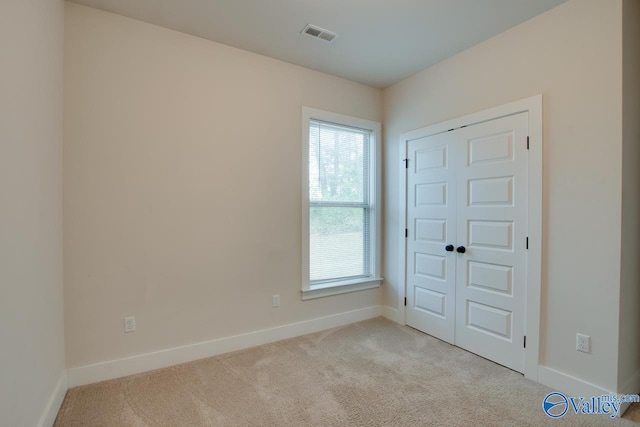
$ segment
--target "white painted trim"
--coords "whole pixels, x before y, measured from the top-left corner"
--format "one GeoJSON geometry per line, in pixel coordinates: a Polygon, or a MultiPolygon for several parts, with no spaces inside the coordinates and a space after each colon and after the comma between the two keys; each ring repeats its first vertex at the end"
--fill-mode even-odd
{"type": "Polygon", "coordinates": [[[388,306],[382,306],[382,316],[398,324],[405,325],[404,318],[403,313],[404,315],[404,310],[401,311],[395,308],[388,306]]]}
{"type": "Polygon", "coordinates": [[[370,168],[370,180],[369,185],[372,215],[373,215],[371,234],[372,249],[374,253],[371,260],[372,264],[371,277],[380,277],[381,267],[382,206],[381,155],[381,123],[370,120],[303,106],[302,111],[302,134],[301,138],[302,144],[302,222],[301,228],[302,234],[301,249],[302,257],[301,280],[303,293],[312,290],[309,281],[309,218],[307,214],[310,206],[309,199],[308,165],[309,147],[309,122],[313,119],[360,128],[371,131],[372,147],[370,157],[374,167],[370,168]]]}
{"type": "Polygon", "coordinates": [[[67,372],[65,369],[60,375],[55,387],[43,412],[37,425],[39,427],[51,427],[54,423],[68,389],[68,377],[67,372]]]}
{"type": "MultiPolygon", "coordinates": [[[[629,395],[634,394],[640,394],[640,370],[634,373],[618,390],[618,394],[625,394],[629,395]]],[[[621,404],[621,407],[618,416],[621,417],[631,404],[629,401],[625,403],[621,404]]]]}
{"type": "MultiPolygon", "coordinates": [[[[400,160],[407,157],[408,142],[415,139],[434,135],[465,126],[469,126],[524,112],[528,112],[528,129],[530,140],[528,190],[528,223],[529,249],[527,253],[527,296],[525,320],[525,333],[527,337],[524,372],[525,378],[538,382],[540,326],[541,286],[542,234],[542,177],[543,163],[542,152],[543,148],[542,105],[542,95],[535,96],[414,130],[400,135],[400,160]]],[[[400,181],[400,208],[401,226],[398,234],[402,236],[400,248],[400,264],[403,274],[400,288],[398,292],[398,310],[402,311],[405,319],[404,299],[406,295],[406,242],[404,236],[407,215],[406,202],[407,181],[406,169],[402,167],[400,181]]]]}
{"type": "Polygon", "coordinates": [[[302,169],[301,174],[301,187],[302,191],[301,198],[301,211],[302,215],[301,222],[301,288],[303,292],[310,289],[310,240],[309,236],[310,228],[308,213],[310,209],[309,192],[309,125],[313,112],[310,108],[302,106],[301,141],[302,141],[301,152],[301,165],[302,169]]]}
{"type": "Polygon", "coordinates": [[[449,131],[451,129],[455,129],[464,126],[469,126],[529,111],[538,107],[538,104],[541,110],[542,94],[531,97],[485,110],[424,127],[400,134],[400,141],[402,146],[408,141],[449,131]]]}
{"type": "Polygon", "coordinates": [[[400,214],[399,228],[397,232],[399,237],[399,265],[402,276],[400,282],[398,292],[397,309],[399,316],[400,323],[406,325],[406,311],[404,302],[406,297],[406,279],[407,275],[406,270],[406,258],[407,244],[406,231],[408,227],[407,222],[407,211],[406,207],[407,203],[407,165],[403,160],[408,158],[408,147],[407,140],[404,135],[401,135],[400,152],[399,158],[402,164],[400,171],[400,186],[399,190],[400,214]]]}
{"type": "MultiPolygon", "coordinates": [[[[545,366],[539,366],[538,373],[539,382],[551,388],[564,394],[568,397],[586,397],[599,396],[607,394],[637,394],[637,391],[631,392],[619,391],[616,393],[578,378],[545,366]]],[[[630,402],[621,403],[617,418],[622,417],[631,404],[630,402]]],[[[633,376],[640,377],[640,371],[633,376]]]]}
{"type": "Polygon", "coordinates": [[[620,418],[621,418],[629,408],[631,406],[631,402],[620,403],[620,408],[617,417],[620,418]]]}
{"type": "Polygon", "coordinates": [[[540,383],[549,387],[568,396],[575,397],[584,397],[599,396],[605,394],[616,393],[578,378],[548,367],[540,365],[538,369],[538,378],[540,383]]]}
{"type": "Polygon", "coordinates": [[[302,300],[306,300],[320,298],[335,295],[371,289],[377,288],[381,286],[383,279],[381,278],[369,278],[365,279],[362,279],[345,282],[341,282],[337,284],[332,283],[324,287],[315,287],[309,290],[302,290],[302,300]]]}
{"type": "Polygon", "coordinates": [[[527,338],[527,347],[525,351],[525,377],[533,381],[538,381],[540,329],[542,263],[542,251],[543,173],[543,137],[542,94],[519,102],[514,108],[527,108],[529,121],[529,127],[528,204],[528,241],[529,247],[527,255],[527,293],[525,322],[525,334],[527,338]]]}
{"type": "Polygon", "coordinates": [[[622,394],[640,394],[640,370],[637,370],[617,391],[622,394]]]}
{"type": "Polygon", "coordinates": [[[149,371],[191,361],[239,350],[336,327],[381,316],[382,312],[381,306],[371,306],[365,308],[262,330],[164,350],[69,369],[69,387],[77,386],[149,371]]]}

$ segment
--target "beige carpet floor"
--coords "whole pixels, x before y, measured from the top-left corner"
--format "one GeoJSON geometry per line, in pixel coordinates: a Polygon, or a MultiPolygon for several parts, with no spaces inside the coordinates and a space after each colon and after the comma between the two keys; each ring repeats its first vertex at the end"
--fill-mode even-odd
{"type": "Polygon", "coordinates": [[[612,420],[605,416],[568,414],[556,421],[547,417],[541,407],[542,399],[553,390],[525,379],[522,375],[412,329],[380,318],[343,327],[128,377],[69,389],[54,426],[403,426],[639,426],[626,419],[612,420]]]}

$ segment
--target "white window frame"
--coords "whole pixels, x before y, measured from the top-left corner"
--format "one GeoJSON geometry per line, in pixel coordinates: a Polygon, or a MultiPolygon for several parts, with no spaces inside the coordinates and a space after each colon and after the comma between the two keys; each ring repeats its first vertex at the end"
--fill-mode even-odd
{"type": "Polygon", "coordinates": [[[303,106],[302,111],[302,249],[302,299],[306,300],[379,287],[383,280],[380,276],[381,256],[381,216],[382,212],[381,199],[381,164],[380,160],[381,132],[381,125],[377,122],[303,106]],[[323,283],[311,286],[309,278],[310,268],[310,233],[309,215],[310,211],[309,188],[309,133],[311,120],[315,120],[367,130],[371,132],[370,144],[369,167],[370,178],[369,183],[369,200],[371,212],[370,248],[371,258],[371,273],[370,277],[323,283]]]}

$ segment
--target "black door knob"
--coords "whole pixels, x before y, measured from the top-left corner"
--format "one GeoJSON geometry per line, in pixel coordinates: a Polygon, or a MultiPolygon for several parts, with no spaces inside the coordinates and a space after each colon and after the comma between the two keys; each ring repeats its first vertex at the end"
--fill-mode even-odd
{"type": "Polygon", "coordinates": [[[454,246],[450,244],[446,246],[445,249],[448,252],[452,252],[454,250],[454,246]]]}
{"type": "Polygon", "coordinates": [[[456,251],[459,253],[464,253],[466,252],[466,248],[464,246],[460,246],[456,248],[456,251]]]}

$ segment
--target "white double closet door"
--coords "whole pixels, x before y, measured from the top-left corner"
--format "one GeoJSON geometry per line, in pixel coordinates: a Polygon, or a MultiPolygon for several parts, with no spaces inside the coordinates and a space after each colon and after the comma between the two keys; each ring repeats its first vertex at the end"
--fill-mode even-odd
{"type": "Polygon", "coordinates": [[[410,326],[520,372],[524,371],[524,348],[527,266],[527,202],[528,152],[527,148],[528,116],[525,112],[433,135],[407,141],[407,171],[406,323],[410,326]]]}

